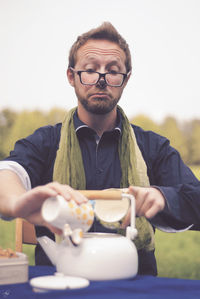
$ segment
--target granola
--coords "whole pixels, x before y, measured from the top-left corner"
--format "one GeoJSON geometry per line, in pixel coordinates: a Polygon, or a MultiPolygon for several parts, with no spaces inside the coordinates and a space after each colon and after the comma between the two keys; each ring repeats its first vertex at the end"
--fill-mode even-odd
{"type": "Polygon", "coordinates": [[[13,258],[18,257],[15,251],[14,252],[11,248],[3,249],[1,246],[0,249],[0,258],[13,258]]]}

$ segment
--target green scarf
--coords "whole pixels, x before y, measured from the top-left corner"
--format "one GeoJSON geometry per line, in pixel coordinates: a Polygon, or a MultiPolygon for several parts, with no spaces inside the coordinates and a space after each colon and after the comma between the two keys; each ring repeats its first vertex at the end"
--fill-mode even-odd
{"type": "MultiPolygon", "coordinates": [[[[82,190],[86,189],[86,181],[81,151],[76,133],[74,127],[73,116],[77,108],[74,108],[68,112],[62,124],[60,141],[55,162],[53,174],[53,180],[63,184],[69,185],[75,189],[82,190]]],[[[122,132],[119,144],[119,156],[121,165],[122,173],[120,188],[126,188],[131,185],[140,186],[144,187],[149,186],[149,180],[147,174],[147,168],[137,143],[134,132],[130,124],[128,119],[122,109],[118,105],[118,109],[122,116],[122,132]]],[[[154,233],[151,224],[143,217],[136,217],[136,227],[138,231],[138,235],[134,241],[137,249],[154,250],[154,233]]],[[[119,232],[124,235],[125,230],[120,229],[119,232]]]]}

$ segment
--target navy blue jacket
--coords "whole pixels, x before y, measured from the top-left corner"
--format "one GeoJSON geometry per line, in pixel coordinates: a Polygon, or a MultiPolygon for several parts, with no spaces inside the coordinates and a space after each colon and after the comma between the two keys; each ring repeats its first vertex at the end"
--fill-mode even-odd
{"type": "MultiPolygon", "coordinates": [[[[191,171],[183,162],[178,152],[170,146],[169,141],[165,138],[151,131],[144,131],[139,127],[132,125],[137,141],[139,147],[146,163],[150,184],[160,189],[166,199],[167,204],[164,210],[155,217],[155,223],[161,219],[163,223],[176,229],[180,229],[192,224],[198,224],[200,216],[200,184],[191,171]]],[[[95,131],[88,127],[79,120],[76,113],[74,116],[74,122],[82,153],[83,160],[86,179],[86,189],[93,189],[120,188],[121,170],[118,152],[118,143],[121,133],[121,118],[118,114],[118,124],[114,130],[105,132],[99,140],[95,131]]],[[[29,175],[31,181],[32,187],[45,184],[52,181],[53,169],[57,150],[59,146],[61,123],[54,126],[48,126],[40,128],[28,137],[17,142],[14,149],[5,160],[11,160],[20,163],[26,170],[29,175]]],[[[142,250],[138,252],[139,256],[139,274],[145,274],[156,275],[157,272],[154,252],[146,252],[142,250]]],[[[36,264],[49,264],[50,262],[39,246],[36,247],[36,264]]],[[[53,238],[53,236],[45,227],[37,227],[37,235],[47,235],[53,238]]],[[[110,231],[95,221],[90,231],[110,231]]]]}

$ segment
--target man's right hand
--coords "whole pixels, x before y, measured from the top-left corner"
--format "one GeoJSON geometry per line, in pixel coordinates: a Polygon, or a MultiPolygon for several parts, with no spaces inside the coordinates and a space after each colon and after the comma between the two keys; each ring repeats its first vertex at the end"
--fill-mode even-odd
{"type": "Polygon", "coordinates": [[[60,184],[56,182],[53,182],[43,186],[36,187],[26,192],[20,196],[16,199],[14,208],[13,213],[14,217],[19,217],[23,218],[27,220],[32,224],[46,226],[52,231],[59,234],[62,232],[58,228],[53,227],[44,221],[41,214],[41,208],[43,203],[47,198],[56,196],[58,194],[63,196],[67,201],[73,199],[78,204],[82,203],[87,202],[87,198],[69,186],[60,184]]]}
{"type": "Polygon", "coordinates": [[[73,189],[69,186],[65,185],[55,182],[48,183],[48,184],[36,187],[28,191],[25,190],[18,176],[13,171],[7,170],[0,170],[0,213],[1,215],[15,218],[20,217],[25,219],[31,223],[37,225],[41,225],[46,226],[52,231],[56,233],[61,233],[61,231],[56,228],[51,226],[44,221],[41,214],[41,208],[44,201],[49,197],[53,197],[57,195],[63,196],[65,200],[73,199],[78,204],[80,204],[88,201],[87,198],[77,191],[73,189]]]}

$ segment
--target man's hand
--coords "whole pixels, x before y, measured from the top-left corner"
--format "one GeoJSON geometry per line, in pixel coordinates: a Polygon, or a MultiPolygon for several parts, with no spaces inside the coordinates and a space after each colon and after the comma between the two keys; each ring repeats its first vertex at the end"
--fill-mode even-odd
{"type": "Polygon", "coordinates": [[[41,208],[44,201],[49,197],[53,197],[59,194],[63,196],[67,200],[73,199],[78,204],[82,203],[87,202],[87,198],[77,191],[66,185],[62,185],[56,182],[55,182],[42,186],[36,187],[24,193],[16,198],[13,211],[13,215],[16,217],[20,217],[25,219],[32,223],[32,224],[45,226],[49,228],[52,232],[56,233],[61,234],[61,230],[58,229],[51,226],[43,220],[41,213],[41,208]]]}
{"type": "MultiPolygon", "coordinates": [[[[161,192],[157,189],[153,187],[142,187],[130,186],[129,189],[129,193],[134,195],[135,199],[135,205],[136,215],[139,216],[145,216],[146,218],[150,218],[154,217],[157,213],[163,210],[165,206],[165,199],[161,192]]],[[[122,227],[124,228],[129,225],[130,221],[130,209],[129,211],[124,220],[123,219],[122,227]]]]}

